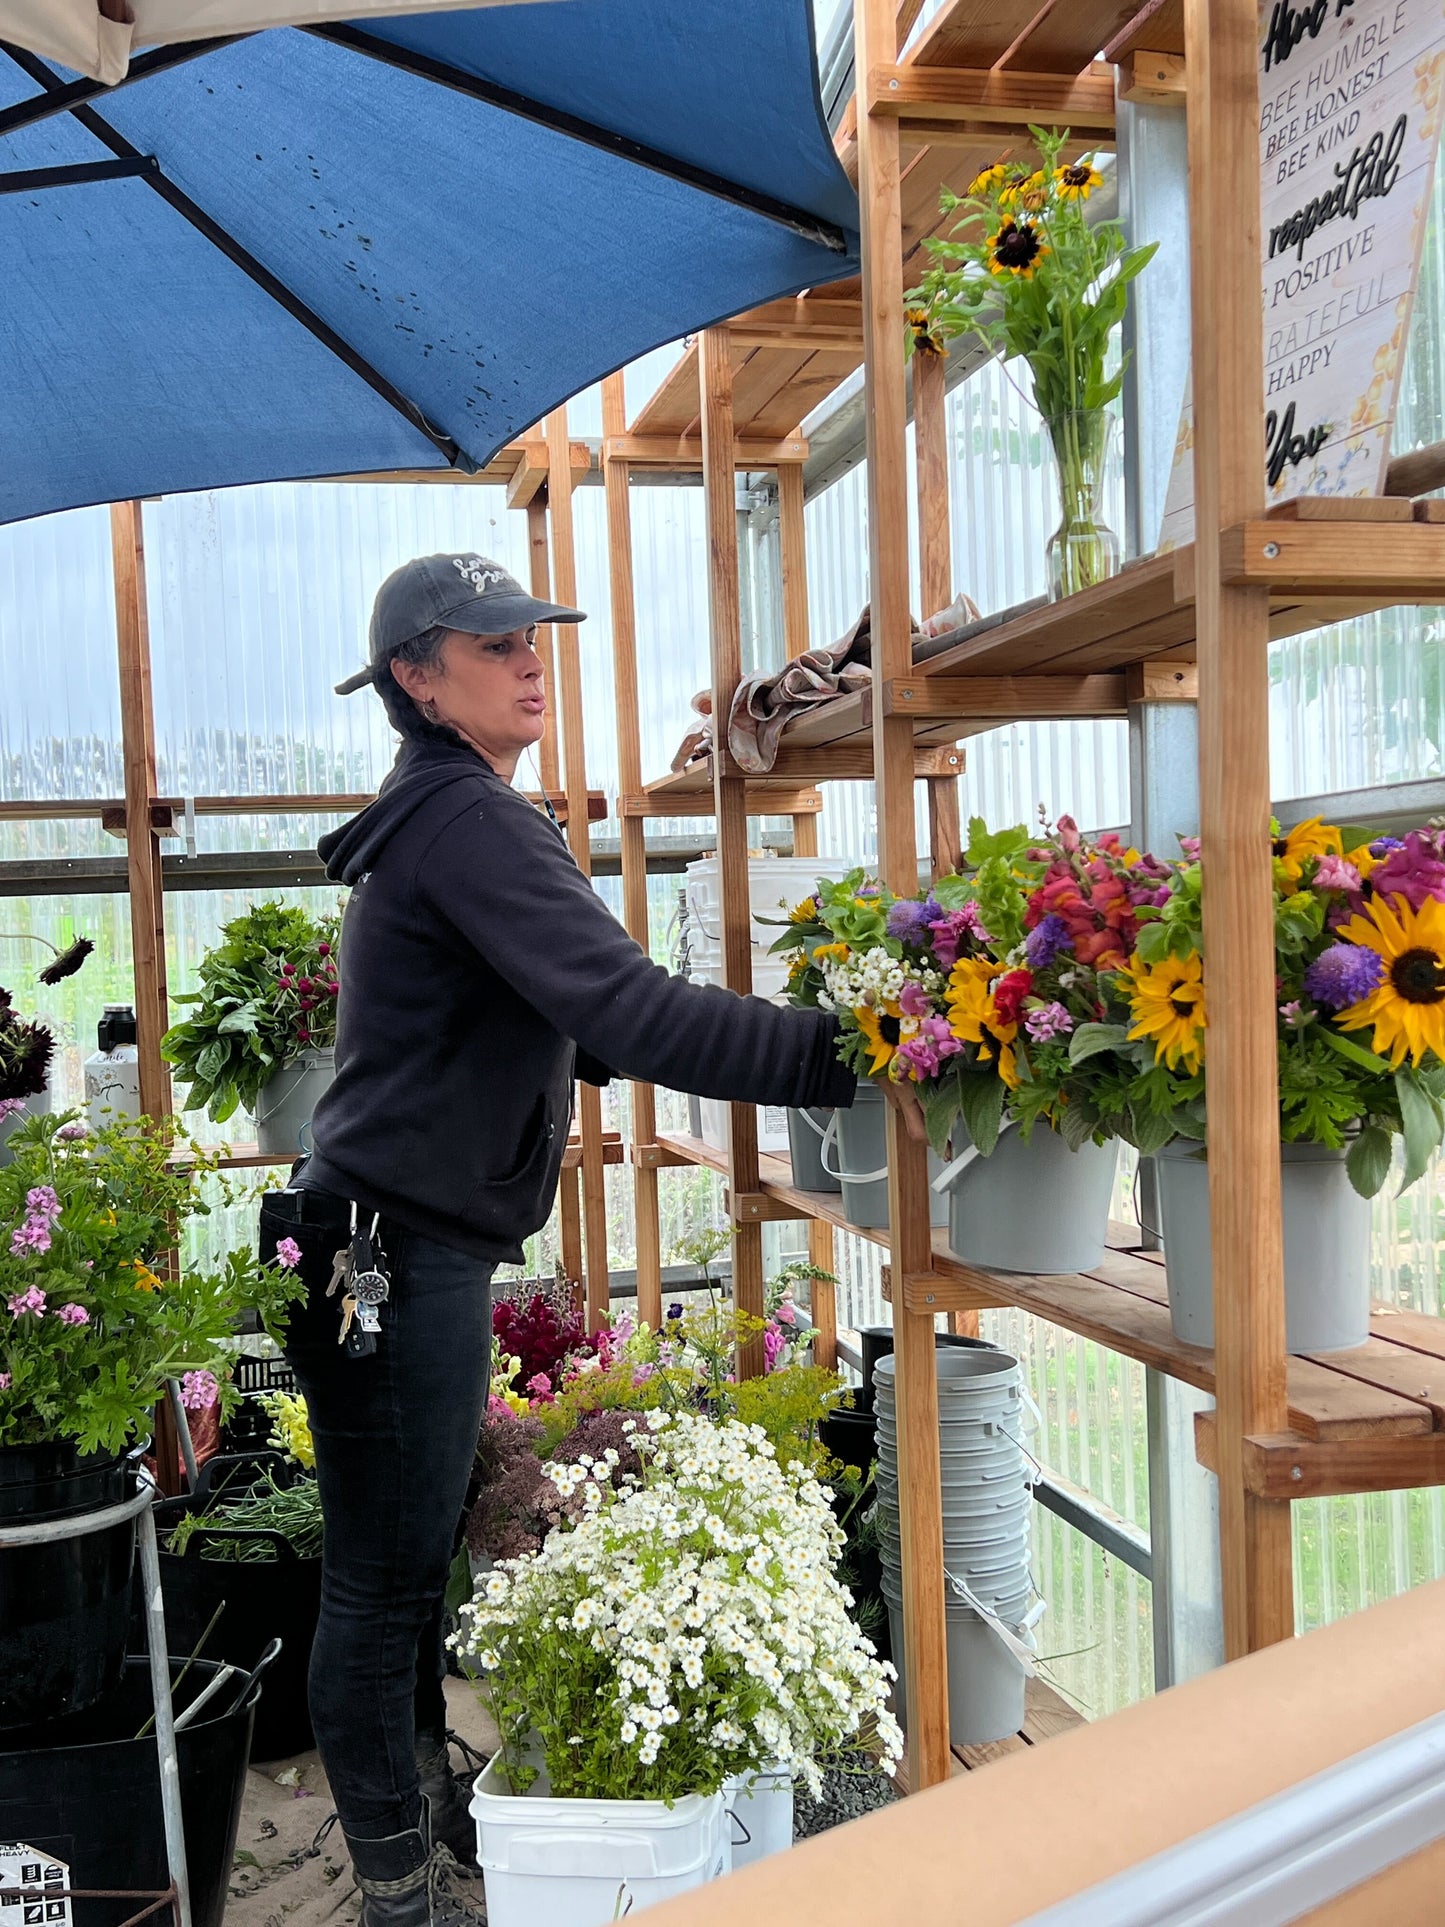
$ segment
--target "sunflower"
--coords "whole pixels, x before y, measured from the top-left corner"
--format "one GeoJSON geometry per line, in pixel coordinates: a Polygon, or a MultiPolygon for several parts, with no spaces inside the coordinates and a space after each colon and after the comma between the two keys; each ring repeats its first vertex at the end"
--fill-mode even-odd
{"type": "Polygon", "coordinates": [[[901,1013],[897,1005],[887,1003],[881,1011],[870,1006],[859,1006],[852,1013],[859,1030],[867,1042],[870,1075],[876,1075],[887,1070],[896,1054],[901,1037],[900,1021],[901,1013]]]}
{"type": "Polygon", "coordinates": [[[788,922],[794,925],[804,925],[816,923],[819,919],[819,908],[816,896],[810,895],[803,899],[789,911],[788,922]]]}
{"type": "Polygon", "coordinates": [[[1359,1030],[1373,1025],[1373,1050],[1389,1057],[1393,1068],[1398,1068],[1407,1056],[1417,1067],[1429,1051],[1445,1060],[1445,905],[1430,897],[1415,911],[1405,897],[1395,896],[1387,902],[1377,897],[1367,903],[1364,914],[1353,917],[1338,933],[1341,938],[1375,951],[1386,969],[1379,987],[1361,1001],[1341,1011],[1335,1020],[1343,1030],[1359,1030]]]}
{"type": "Polygon", "coordinates": [[[968,198],[984,198],[990,196],[1004,184],[1009,177],[1009,171],[1003,163],[996,163],[983,170],[974,177],[966,192],[968,198]]]}
{"type": "Polygon", "coordinates": [[[1193,954],[1184,959],[1169,957],[1156,964],[1145,964],[1136,954],[1122,974],[1128,979],[1127,995],[1134,1022],[1128,1033],[1130,1040],[1147,1039],[1153,1043],[1157,1061],[1192,1075],[1198,1071],[1204,1059],[1206,1016],[1201,956],[1193,954]]]}
{"type": "Polygon", "coordinates": [[[1019,224],[1009,219],[988,240],[989,257],[988,262],[989,272],[997,276],[1013,276],[1017,278],[1032,278],[1042,257],[1050,251],[1040,238],[1038,229],[1027,220],[1019,224]]]}
{"type": "Polygon", "coordinates": [[[945,999],[951,1032],[962,1041],[977,1044],[981,1062],[997,1061],[1000,1078],[1010,1090],[1018,1086],[1014,1046],[1019,1024],[1007,1021],[1000,1015],[993,992],[993,983],[1005,973],[1005,966],[985,958],[962,958],[952,967],[945,999]]]}
{"type": "Polygon", "coordinates": [[[1087,160],[1056,168],[1053,179],[1060,199],[1086,199],[1102,183],[1102,176],[1087,160]]]}
{"type": "Polygon", "coordinates": [[[1276,876],[1286,895],[1294,894],[1299,886],[1305,863],[1327,855],[1343,855],[1343,846],[1339,830],[1316,817],[1299,824],[1286,835],[1278,833],[1278,826],[1274,824],[1271,846],[1276,868],[1276,876]]]}

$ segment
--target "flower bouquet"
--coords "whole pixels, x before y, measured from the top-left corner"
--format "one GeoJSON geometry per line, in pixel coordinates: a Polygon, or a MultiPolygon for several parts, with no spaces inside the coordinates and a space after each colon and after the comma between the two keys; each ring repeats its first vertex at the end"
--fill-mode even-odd
{"type": "MultiPolygon", "coordinates": [[[[194,1005],[193,1015],[166,1031],[161,1052],[188,1085],[184,1108],[206,1111],[215,1122],[225,1122],[242,1106],[264,1118],[272,1105],[262,1096],[276,1078],[333,1050],[336,1031],[338,917],[313,918],[300,908],[267,901],[223,926],[220,943],[201,960],[199,990],[175,996],[175,1003],[194,1005]]],[[[282,1151],[296,1148],[288,1143],[266,1147],[282,1151]]]]}
{"type": "Polygon", "coordinates": [[[1151,260],[1156,245],[1129,248],[1118,221],[1090,221],[1085,205],[1102,178],[1089,156],[1064,164],[1068,132],[1030,127],[1040,160],[1037,168],[1001,161],[979,173],[962,198],[945,189],[941,208],[960,217],[950,237],[925,241],[934,263],[908,299],[913,352],[939,352],[942,339],[974,332],[1005,358],[1024,357],[1033,376],[1034,398],[1055,450],[1063,519],[1047,550],[1049,592],[1057,600],[1118,572],[1120,553],[1117,537],[1099,518],[1112,418],[1109,411],[1122,386],[1122,363],[1108,368],[1111,333],[1124,316],[1127,286],[1151,260]]]}

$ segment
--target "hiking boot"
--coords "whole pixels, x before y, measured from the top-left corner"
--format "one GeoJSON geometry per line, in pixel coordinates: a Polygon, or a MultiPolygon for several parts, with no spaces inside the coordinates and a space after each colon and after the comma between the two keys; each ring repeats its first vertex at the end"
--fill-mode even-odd
{"type": "Polygon", "coordinates": [[[480,1886],[465,1875],[446,1846],[439,1840],[428,1847],[424,1830],[413,1829],[378,1841],[349,1841],[356,1883],[363,1896],[359,1927],[486,1927],[485,1903],[480,1886]]]}
{"type": "Polygon", "coordinates": [[[478,1876],[476,1823],[470,1812],[471,1791],[477,1773],[486,1761],[455,1733],[449,1732],[417,1733],[415,1751],[420,1788],[430,1811],[431,1840],[445,1845],[457,1861],[460,1872],[478,1876]],[[458,1748],[467,1764],[462,1774],[457,1772],[452,1764],[451,1746],[458,1748]]]}

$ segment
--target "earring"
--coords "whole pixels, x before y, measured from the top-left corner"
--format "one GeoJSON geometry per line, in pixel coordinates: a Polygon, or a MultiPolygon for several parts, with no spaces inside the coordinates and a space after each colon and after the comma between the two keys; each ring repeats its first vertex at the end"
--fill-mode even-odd
{"type": "Polygon", "coordinates": [[[434,700],[429,699],[418,705],[425,720],[434,725],[440,724],[440,718],[434,700]]]}

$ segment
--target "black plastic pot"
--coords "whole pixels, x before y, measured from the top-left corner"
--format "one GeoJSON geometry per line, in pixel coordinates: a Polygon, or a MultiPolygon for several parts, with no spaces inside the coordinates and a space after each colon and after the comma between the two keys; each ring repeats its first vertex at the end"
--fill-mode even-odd
{"type": "MultiPolygon", "coordinates": [[[[251,1755],[260,1762],[288,1758],[314,1745],[307,1700],[307,1673],[320,1605],[321,1559],[300,1557],[282,1534],[208,1527],[194,1531],[182,1556],[163,1549],[171,1530],[186,1512],[202,1512],[243,1495],[268,1467],[282,1486],[291,1483],[293,1469],[278,1453],[263,1451],[213,1457],[202,1469],[196,1494],[163,1503],[156,1516],[161,1543],[160,1563],[168,1642],[173,1649],[190,1652],[221,1603],[225,1608],[205,1647],[206,1656],[250,1671],[274,1637],[283,1649],[268,1671],[269,1689],[257,1708],[251,1755]],[[276,1557],[261,1563],[205,1556],[221,1543],[243,1541],[268,1543],[276,1557]]],[[[133,1648],[144,1635],[138,1587],[133,1648]]]]}
{"type": "MultiPolygon", "coordinates": [[[[162,1889],[168,1884],[157,1748],[154,1736],[134,1737],[152,1712],[148,1661],[130,1659],[118,1689],[99,1707],[21,1736],[7,1735],[0,1747],[0,1839],[18,1840],[69,1864],[72,1888],[162,1889]]],[[[180,1784],[194,1927],[221,1927],[246,1775],[253,1714],[263,1681],[231,1680],[177,1737],[180,1784]]],[[[139,1910],[140,1902],[125,1900],[74,1901],[75,1927],[115,1927],[139,1910]]],[[[174,1696],[178,1714],[198,1696],[219,1667],[196,1661],[174,1696]]],[[[171,1657],[173,1678],[185,1660],[171,1657]]]]}
{"type": "MultiPolygon", "coordinates": [[[[63,1717],[94,1705],[119,1683],[124,1660],[137,1527],[133,1518],[96,1532],[45,1544],[0,1550],[0,1731],[63,1717]]],[[[36,1524],[79,1516],[123,1503],[134,1492],[139,1446],[127,1455],[80,1455],[72,1443],[0,1447],[0,1522],[36,1524]]]]}
{"type": "MultiPolygon", "coordinates": [[[[880,1358],[891,1355],[894,1350],[894,1327],[879,1325],[859,1328],[863,1383],[855,1392],[856,1407],[861,1412],[873,1412],[875,1393],[873,1379],[874,1368],[880,1358]]],[[[935,1333],[935,1349],[956,1348],[999,1349],[989,1341],[947,1333],[935,1333]]]]}

